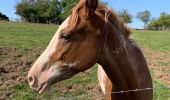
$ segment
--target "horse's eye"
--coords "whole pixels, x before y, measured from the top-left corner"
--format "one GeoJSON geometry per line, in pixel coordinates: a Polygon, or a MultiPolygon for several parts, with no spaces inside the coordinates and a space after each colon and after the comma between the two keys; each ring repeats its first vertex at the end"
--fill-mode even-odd
{"type": "Polygon", "coordinates": [[[60,38],[65,41],[69,41],[70,39],[70,35],[62,34],[61,34],[60,38]]]}

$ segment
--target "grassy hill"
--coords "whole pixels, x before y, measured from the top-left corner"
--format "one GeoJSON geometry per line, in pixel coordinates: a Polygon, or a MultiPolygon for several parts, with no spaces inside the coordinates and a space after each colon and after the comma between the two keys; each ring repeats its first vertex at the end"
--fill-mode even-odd
{"type": "MultiPolygon", "coordinates": [[[[4,99],[21,100],[35,100],[35,99],[39,100],[41,99],[48,100],[60,98],[62,100],[71,98],[71,100],[77,100],[81,99],[85,100],[89,100],[98,98],[101,99],[102,97],[100,96],[101,92],[100,88],[98,84],[97,75],[97,67],[95,66],[91,69],[83,73],[77,75],[71,79],[58,83],[53,86],[50,94],[39,95],[34,91],[29,88],[28,83],[24,80],[31,65],[46,47],[57,29],[57,25],[32,24],[28,23],[16,23],[10,22],[0,21],[0,98],[4,99]],[[88,98],[87,95],[91,95],[88,98]]],[[[170,97],[170,77],[169,79],[170,73],[170,32],[165,32],[143,31],[134,31],[132,36],[138,43],[142,47],[150,69],[152,74],[154,86],[154,100],[168,100],[170,97]]]]}
{"type": "Polygon", "coordinates": [[[45,48],[51,38],[57,29],[58,27],[57,25],[53,25],[39,24],[21,23],[17,23],[11,22],[0,21],[0,46],[3,47],[7,47],[24,48],[45,48]]]}

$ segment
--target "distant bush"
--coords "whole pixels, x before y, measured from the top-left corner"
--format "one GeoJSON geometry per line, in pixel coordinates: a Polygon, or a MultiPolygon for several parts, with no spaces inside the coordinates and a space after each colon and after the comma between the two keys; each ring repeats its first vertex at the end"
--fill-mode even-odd
{"type": "Polygon", "coordinates": [[[0,20],[4,20],[9,21],[9,18],[5,15],[0,12],[0,20]]]}

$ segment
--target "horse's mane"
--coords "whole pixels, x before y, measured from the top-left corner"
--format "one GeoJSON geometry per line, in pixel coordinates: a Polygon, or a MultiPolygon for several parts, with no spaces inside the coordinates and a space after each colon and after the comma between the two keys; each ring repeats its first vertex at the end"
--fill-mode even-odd
{"type": "MultiPolygon", "coordinates": [[[[109,22],[111,22],[114,26],[116,28],[121,30],[124,35],[125,36],[129,38],[129,36],[131,33],[131,29],[127,27],[124,23],[117,15],[112,9],[108,8],[105,4],[101,3],[100,3],[97,8],[95,12],[96,14],[100,16],[101,14],[104,18],[106,23],[109,22]]],[[[79,19],[80,16],[79,11],[83,6],[85,3],[86,2],[79,2],[72,10],[72,12],[69,24],[73,27],[76,27],[77,23],[78,23],[79,19]]]]}
{"type": "Polygon", "coordinates": [[[112,24],[113,25],[117,28],[121,30],[122,32],[123,30],[124,35],[128,37],[129,37],[129,36],[131,33],[131,29],[127,27],[127,25],[122,21],[124,20],[120,19],[114,11],[106,6],[105,4],[101,3],[100,3],[96,11],[104,15],[102,16],[105,16],[105,21],[107,22],[111,22],[112,24]]]}

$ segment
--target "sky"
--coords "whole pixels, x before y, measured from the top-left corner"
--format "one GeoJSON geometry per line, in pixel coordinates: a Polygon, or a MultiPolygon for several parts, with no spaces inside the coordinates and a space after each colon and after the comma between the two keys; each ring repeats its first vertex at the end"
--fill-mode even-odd
{"type": "MultiPolygon", "coordinates": [[[[133,21],[129,26],[133,28],[143,28],[143,24],[140,20],[135,18],[136,17],[136,13],[140,12],[145,10],[145,9],[150,11],[151,13],[151,18],[158,18],[161,12],[165,12],[170,14],[170,0],[102,0],[108,3],[108,6],[112,8],[113,10],[118,11],[122,10],[123,9],[127,9],[132,16],[133,14],[133,21]]],[[[0,12],[6,15],[11,19],[15,19],[20,17],[15,14],[15,7],[16,3],[20,1],[21,0],[0,0],[0,12]]]]}

